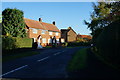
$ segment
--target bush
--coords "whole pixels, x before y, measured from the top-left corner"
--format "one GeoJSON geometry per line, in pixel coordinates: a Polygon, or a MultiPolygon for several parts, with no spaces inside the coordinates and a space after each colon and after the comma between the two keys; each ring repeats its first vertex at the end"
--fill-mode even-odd
{"type": "Polygon", "coordinates": [[[16,40],[16,42],[18,46],[18,48],[32,48],[32,44],[33,40],[29,38],[22,38],[14,37],[16,40]]]}
{"type": "Polygon", "coordinates": [[[99,36],[96,41],[96,46],[98,50],[99,54],[99,55],[103,56],[104,59],[109,62],[115,65],[119,66],[120,69],[120,63],[119,65],[120,61],[120,53],[118,52],[120,52],[119,48],[119,44],[118,46],[120,40],[119,35],[120,37],[120,25],[119,27],[120,23],[118,20],[117,22],[115,22],[106,27],[105,28],[101,34],[99,36]]]}
{"type": "Polygon", "coordinates": [[[69,46],[73,47],[78,46],[90,46],[90,42],[69,42],[68,45],[69,46]]]}
{"type": "Polygon", "coordinates": [[[19,48],[27,48],[32,47],[32,39],[28,38],[23,38],[13,37],[7,36],[3,36],[2,39],[2,49],[5,50],[9,50],[19,48]]]}
{"type": "Polygon", "coordinates": [[[9,50],[14,49],[18,47],[16,43],[16,39],[12,37],[8,36],[3,36],[2,39],[2,49],[5,50],[9,50]]]}

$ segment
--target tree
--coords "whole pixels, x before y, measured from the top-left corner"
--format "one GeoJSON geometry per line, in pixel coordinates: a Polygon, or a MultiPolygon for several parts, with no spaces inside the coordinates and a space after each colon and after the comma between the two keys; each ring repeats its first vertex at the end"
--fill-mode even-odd
{"type": "Polygon", "coordinates": [[[23,17],[23,11],[16,9],[12,9],[9,8],[5,9],[2,13],[2,19],[3,17],[2,24],[3,28],[2,29],[2,34],[5,35],[9,35],[13,37],[25,37],[26,36],[25,25],[23,17]]]}
{"type": "Polygon", "coordinates": [[[94,2],[93,5],[93,7],[94,11],[92,12],[90,16],[91,16],[91,22],[88,22],[84,20],[85,24],[89,26],[87,27],[93,32],[91,34],[93,35],[93,39],[96,39],[102,31],[104,28],[105,27],[109,25],[110,24],[115,21],[120,20],[120,2],[110,2],[112,3],[106,2],[98,2],[97,6],[94,2]]]}
{"type": "Polygon", "coordinates": [[[91,22],[90,23],[86,21],[84,21],[87,26],[88,24],[88,28],[92,31],[92,35],[96,34],[94,33],[96,29],[105,27],[106,26],[109,24],[110,24],[106,19],[105,21],[105,17],[109,16],[107,15],[110,14],[110,8],[106,7],[107,3],[103,2],[98,2],[98,4],[97,6],[94,2],[93,5],[93,7],[94,11],[92,12],[90,16],[91,16],[91,22]]]}

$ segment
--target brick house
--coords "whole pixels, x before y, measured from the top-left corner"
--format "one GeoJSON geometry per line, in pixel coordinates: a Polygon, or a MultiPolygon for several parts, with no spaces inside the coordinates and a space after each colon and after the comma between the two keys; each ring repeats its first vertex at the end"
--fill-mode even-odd
{"type": "Polygon", "coordinates": [[[65,42],[75,42],[77,38],[77,35],[75,31],[70,27],[67,28],[69,29],[61,29],[61,38],[64,38],[65,42]]]}
{"type": "Polygon", "coordinates": [[[50,45],[52,43],[51,40],[54,36],[55,37],[57,42],[58,43],[61,36],[61,34],[60,30],[56,27],[55,22],[55,21],[51,24],[43,22],[42,21],[41,17],[40,19],[39,17],[39,21],[32,20],[30,19],[24,18],[24,22],[25,20],[27,34],[29,38],[33,38],[34,42],[37,42],[37,39],[39,35],[41,37],[40,42],[42,46],[50,45]]]}
{"type": "Polygon", "coordinates": [[[79,38],[82,39],[89,41],[92,39],[92,36],[88,35],[82,35],[78,34],[77,37],[78,40],[79,38]]]}

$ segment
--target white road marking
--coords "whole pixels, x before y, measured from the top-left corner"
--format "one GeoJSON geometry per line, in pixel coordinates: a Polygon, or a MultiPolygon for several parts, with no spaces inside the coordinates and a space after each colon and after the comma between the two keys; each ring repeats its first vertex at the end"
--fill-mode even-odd
{"type": "Polygon", "coordinates": [[[41,59],[37,61],[42,61],[48,58],[50,58],[48,57],[50,56],[46,57],[42,59],[41,59]]]}
{"type": "Polygon", "coordinates": [[[29,65],[24,65],[24,66],[17,68],[8,72],[1,75],[0,76],[1,77],[9,74],[19,70],[28,66],[29,65]]]}
{"type": "Polygon", "coordinates": [[[57,55],[61,53],[62,52],[59,52],[55,54],[53,55],[57,55]]]}

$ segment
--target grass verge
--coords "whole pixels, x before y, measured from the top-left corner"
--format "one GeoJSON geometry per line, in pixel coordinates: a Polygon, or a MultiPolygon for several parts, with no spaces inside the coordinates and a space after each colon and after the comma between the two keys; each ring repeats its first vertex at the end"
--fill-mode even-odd
{"type": "Polygon", "coordinates": [[[2,62],[5,62],[13,60],[20,58],[21,58],[34,55],[39,54],[40,54],[40,52],[34,51],[26,51],[28,52],[23,52],[19,53],[6,56],[3,56],[2,58],[2,62]]]}
{"type": "Polygon", "coordinates": [[[84,49],[81,49],[75,53],[75,54],[69,63],[67,67],[67,71],[76,71],[82,69],[86,67],[87,55],[87,48],[82,48],[84,49]]]}

